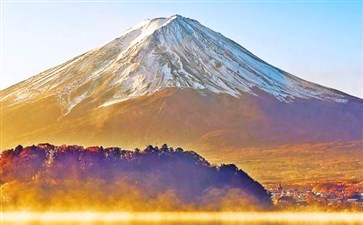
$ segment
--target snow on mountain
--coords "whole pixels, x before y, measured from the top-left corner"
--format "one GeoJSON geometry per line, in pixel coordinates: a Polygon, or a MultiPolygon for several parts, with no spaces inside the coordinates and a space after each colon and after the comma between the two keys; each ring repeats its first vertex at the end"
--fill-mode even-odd
{"type": "Polygon", "coordinates": [[[72,108],[86,99],[98,102],[98,107],[105,107],[123,101],[145,95],[151,94],[168,87],[185,88],[191,88],[202,92],[207,90],[216,93],[224,93],[238,98],[241,94],[246,93],[257,95],[256,88],[272,95],[283,102],[290,102],[298,98],[311,99],[318,99],[326,101],[347,102],[348,97],[342,93],[301,79],[268,64],[257,57],[233,41],[193,20],[177,15],[167,18],[158,18],[146,20],[125,32],[119,37],[104,46],[92,50],[16,85],[16,89],[9,92],[5,91],[0,100],[13,98],[15,104],[41,97],[55,96],[66,109],[66,113],[70,112],[72,108]]]}

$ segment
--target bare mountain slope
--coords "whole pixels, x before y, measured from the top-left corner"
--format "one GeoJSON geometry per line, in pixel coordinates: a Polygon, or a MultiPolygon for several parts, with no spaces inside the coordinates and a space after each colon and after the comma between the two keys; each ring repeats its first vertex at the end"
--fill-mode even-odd
{"type": "Polygon", "coordinates": [[[233,41],[205,27],[196,21],[176,15],[169,18],[158,18],[145,21],[127,31],[118,38],[103,46],[95,49],[29,79],[3,92],[2,101],[11,100],[16,104],[20,104],[29,100],[47,96],[55,96],[61,105],[68,112],[79,103],[90,98],[100,100],[98,107],[106,106],[137,97],[153,93],[169,87],[184,88],[191,88],[202,92],[208,90],[217,93],[225,93],[237,97],[244,93],[256,95],[255,88],[271,94],[281,101],[290,102],[297,98],[312,99],[319,99],[327,101],[345,102],[349,99],[342,93],[302,80],[264,62],[233,41]]]}
{"type": "MultiPolygon", "coordinates": [[[[1,91],[0,102],[2,106],[1,149],[41,142],[51,142],[57,144],[108,145],[116,145],[128,148],[147,144],[164,143],[198,149],[211,159],[217,159],[221,151],[227,152],[231,149],[240,151],[244,148],[285,145],[289,144],[343,142],[363,142],[363,100],[329,88],[305,81],[266,63],[233,41],[191,19],[176,15],[169,18],[158,18],[146,21],[128,30],[119,37],[107,44],[83,54],[20,83],[1,91]]],[[[230,161],[241,161],[233,156],[230,161]]],[[[256,153],[256,157],[264,157],[256,153]]]]}

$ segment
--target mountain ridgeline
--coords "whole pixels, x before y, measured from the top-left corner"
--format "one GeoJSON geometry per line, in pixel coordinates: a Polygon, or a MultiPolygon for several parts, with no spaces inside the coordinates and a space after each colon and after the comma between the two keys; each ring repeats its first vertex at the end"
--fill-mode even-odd
{"type": "Polygon", "coordinates": [[[3,210],[22,210],[26,209],[39,210],[134,210],[142,211],[147,210],[157,211],[170,210],[238,210],[266,209],[271,205],[269,193],[256,181],[232,164],[218,166],[212,165],[198,154],[192,151],[185,151],[180,148],[173,149],[165,145],[158,147],[149,146],[144,150],[127,151],[116,147],[106,148],[100,147],[64,146],[56,146],[48,144],[26,147],[19,146],[14,149],[3,151],[1,155],[1,190],[3,195],[2,202],[3,210]]]}
{"type": "MultiPolygon", "coordinates": [[[[304,80],[264,61],[234,41],[192,19],[175,15],[170,17],[149,19],[129,29],[109,42],[1,91],[0,101],[1,109],[0,149],[7,149],[19,144],[28,145],[35,143],[71,144],[75,143],[85,146],[120,146],[131,149],[153,143],[165,143],[190,149],[196,149],[213,163],[231,162],[241,165],[262,182],[267,182],[265,170],[274,170],[271,174],[285,174],[295,170],[290,177],[295,178],[314,170],[322,171],[328,180],[339,173],[330,174],[319,166],[321,158],[315,156],[321,152],[314,150],[323,144],[327,146],[339,146],[332,155],[345,163],[336,162],[339,166],[344,164],[355,165],[347,177],[356,177],[356,171],[362,171],[362,164],[354,163],[362,158],[363,134],[363,100],[345,93],[304,80]],[[308,170],[285,169],[286,160],[272,158],[279,155],[292,157],[294,161],[307,159],[301,164],[313,162],[317,165],[308,170]],[[264,148],[272,148],[274,152],[268,157],[260,151],[264,148]],[[292,152],[291,148],[300,149],[292,152]]],[[[330,163],[332,158],[326,158],[325,163],[330,163]]]]}

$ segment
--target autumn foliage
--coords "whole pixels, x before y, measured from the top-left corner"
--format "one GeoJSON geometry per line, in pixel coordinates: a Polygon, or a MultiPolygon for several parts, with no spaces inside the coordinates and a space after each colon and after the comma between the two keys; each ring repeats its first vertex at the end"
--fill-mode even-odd
{"type": "Polygon", "coordinates": [[[3,195],[1,200],[4,210],[101,210],[153,211],[178,210],[244,210],[265,209],[271,206],[269,193],[262,186],[233,164],[217,166],[213,165],[193,151],[185,151],[180,148],[173,149],[165,145],[160,147],[148,146],[142,151],[138,149],[131,151],[115,147],[107,148],[100,147],[64,146],[56,146],[48,144],[26,147],[19,146],[14,149],[3,151],[1,155],[1,190],[3,195]]]}

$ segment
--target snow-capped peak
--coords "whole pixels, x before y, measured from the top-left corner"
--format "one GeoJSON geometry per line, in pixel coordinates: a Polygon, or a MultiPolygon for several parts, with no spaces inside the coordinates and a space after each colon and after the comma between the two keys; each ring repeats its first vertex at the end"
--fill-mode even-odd
{"type": "Polygon", "coordinates": [[[95,49],[20,83],[18,88],[13,92],[2,97],[3,99],[14,95],[19,102],[40,96],[55,95],[61,104],[67,106],[67,112],[85,99],[99,102],[99,106],[106,106],[137,97],[154,93],[167,87],[184,88],[191,88],[201,91],[208,91],[227,94],[237,97],[244,93],[259,95],[255,90],[258,89],[274,96],[281,101],[290,102],[297,98],[312,98],[330,101],[347,102],[347,97],[341,93],[300,79],[266,63],[233,41],[193,20],[178,15],[174,15],[168,18],[158,18],[146,20],[122,33],[120,37],[101,47],[95,49]]]}

